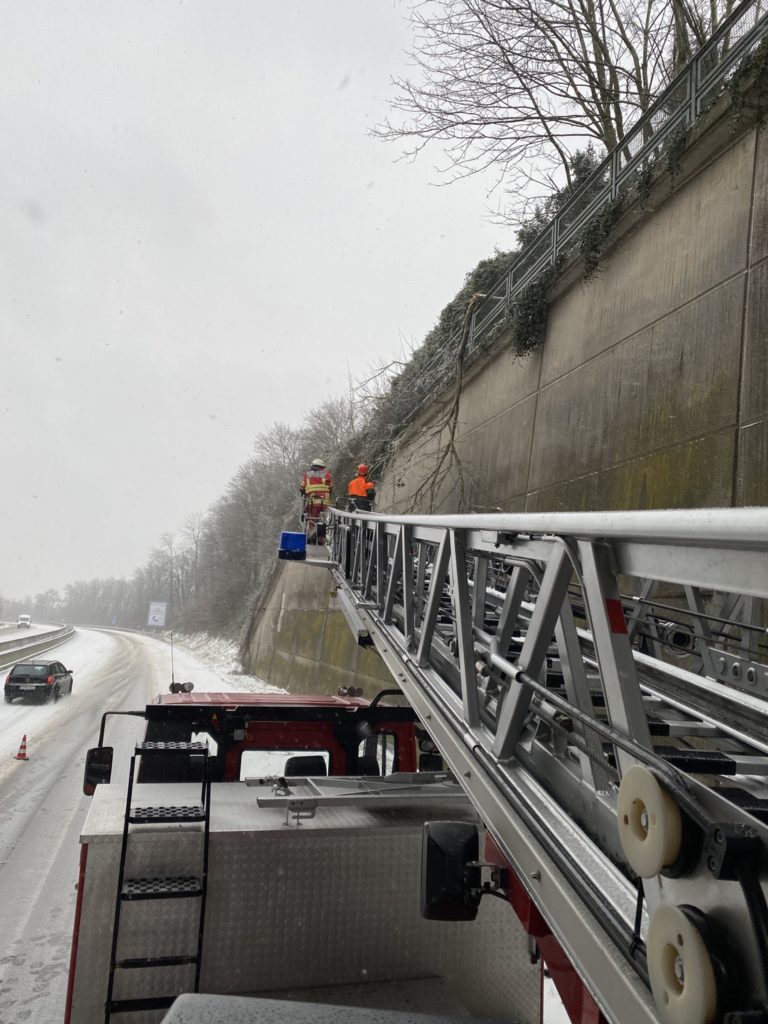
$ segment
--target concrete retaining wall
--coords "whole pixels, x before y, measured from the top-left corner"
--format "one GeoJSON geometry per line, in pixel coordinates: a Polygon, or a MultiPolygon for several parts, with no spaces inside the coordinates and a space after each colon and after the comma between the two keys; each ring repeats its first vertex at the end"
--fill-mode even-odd
{"type": "Polygon", "coordinates": [[[304,565],[299,562],[279,562],[267,587],[263,603],[256,612],[245,647],[244,666],[246,671],[260,676],[272,684],[296,693],[334,694],[340,686],[356,685],[363,688],[365,697],[370,698],[383,688],[392,686],[392,678],[378,655],[372,649],[358,646],[341,612],[337,609],[332,590],[330,574],[323,569],[304,565]]]}
{"type": "MultiPolygon", "coordinates": [[[[502,341],[468,377],[461,398],[457,443],[465,478],[464,510],[496,508],[506,511],[581,510],[768,504],[768,128],[753,128],[737,138],[721,130],[715,153],[705,139],[689,163],[686,180],[657,188],[656,208],[638,214],[601,263],[598,275],[586,284],[577,272],[552,298],[544,347],[526,358],[515,357],[502,341]]],[[[427,511],[432,496],[424,486],[434,471],[440,420],[433,411],[410,431],[379,487],[380,508],[427,511]]],[[[460,505],[456,466],[452,466],[432,505],[434,511],[456,510],[460,505]]]]}

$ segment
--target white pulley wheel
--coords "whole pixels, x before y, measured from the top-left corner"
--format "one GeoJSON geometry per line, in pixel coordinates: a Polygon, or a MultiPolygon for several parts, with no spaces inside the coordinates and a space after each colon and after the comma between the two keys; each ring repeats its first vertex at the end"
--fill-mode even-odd
{"type": "Polygon", "coordinates": [[[620,841],[628,863],[636,874],[646,879],[659,874],[664,867],[672,865],[679,856],[682,840],[682,823],[679,807],[673,799],[661,786],[652,772],[644,766],[634,765],[622,777],[617,800],[617,817],[620,841]]]}
{"type": "Polygon", "coordinates": [[[646,943],[648,969],[653,996],[663,1024],[712,1024],[717,1018],[717,988],[713,966],[704,942],[698,930],[679,908],[667,905],[659,907],[652,916],[646,943]]]}

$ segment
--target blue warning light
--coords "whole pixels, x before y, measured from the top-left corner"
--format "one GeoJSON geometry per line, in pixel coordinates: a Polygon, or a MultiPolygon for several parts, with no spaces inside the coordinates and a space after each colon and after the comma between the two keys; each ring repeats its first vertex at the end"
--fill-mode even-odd
{"type": "Polygon", "coordinates": [[[306,560],[306,535],[302,532],[281,532],[278,553],[278,558],[286,560],[306,560]]]}

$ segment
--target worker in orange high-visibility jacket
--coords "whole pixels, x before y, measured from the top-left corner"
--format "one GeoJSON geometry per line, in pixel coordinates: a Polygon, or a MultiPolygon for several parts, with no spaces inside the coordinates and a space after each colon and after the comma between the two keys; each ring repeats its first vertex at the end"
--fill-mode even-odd
{"type": "Polygon", "coordinates": [[[347,493],[353,506],[361,511],[370,511],[375,497],[375,484],[367,478],[368,466],[362,462],[357,468],[357,474],[348,484],[347,493]]]}

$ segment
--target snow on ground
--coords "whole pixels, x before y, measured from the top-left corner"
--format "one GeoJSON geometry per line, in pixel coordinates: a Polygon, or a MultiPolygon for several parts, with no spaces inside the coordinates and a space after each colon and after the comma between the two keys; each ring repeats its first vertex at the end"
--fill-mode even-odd
{"type": "MultiPolygon", "coordinates": [[[[37,745],[55,736],[72,709],[81,703],[81,695],[95,695],[98,690],[109,686],[114,669],[112,665],[105,671],[104,666],[109,664],[115,650],[115,639],[107,634],[90,630],[77,633],[66,643],[47,652],[30,656],[29,660],[59,660],[73,672],[73,694],[64,696],[57,704],[30,704],[17,701],[11,705],[4,705],[0,721],[0,780],[12,766],[9,758],[16,755],[22,735],[28,734],[30,744],[37,745]]],[[[2,680],[6,677],[8,671],[3,669],[2,680]]],[[[24,661],[23,655],[17,661],[24,661]]]]}
{"type": "Polygon", "coordinates": [[[0,641],[4,642],[18,641],[22,643],[30,639],[48,632],[54,629],[61,628],[62,623],[53,623],[49,624],[39,623],[33,623],[28,627],[20,627],[14,622],[0,622],[0,641]]]}
{"type": "MultiPolygon", "coordinates": [[[[286,693],[285,689],[271,685],[261,677],[243,674],[238,657],[238,644],[232,640],[203,633],[191,634],[175,634],[173,638],[174,660],[174,677],[177,682],[192,681],[196,689],[204,691],[286,693]]],[[[164,641],[170,645],[170,632],[153,634],[153,638],[164,641]]]]}
{"type": "MultiPolygon", "coordinates": [[[[63,1018],[79,856],[79,836],[90,801],[81,794],[85,750],[96,742],[104,711],[142,709],[167,683],[168,647],[149,638],[109,631],[80,629],[73,638],[41,657],[62,662],[74,672],[73,693],[50,705],[2,704],[0,714],[0,906],[5,912],[0,937],[0,1023],[9,1024],[58,1024],[63,1018]],[[28,761],[14,758],[23,735],[27,738],[28,761]]],[[[109,719],[107,742],[115,748],[115,780],[126,780],[128,758],[142,733],[143,719],[131,716],[114,716],[109,719]]]]}
{"type": "MultiPolygon", "coordinates": [[[[126,685],[134,695],[132,702],[138,707],[167,690],[171,680],[171,664],[169,634],[152,634],[126,633],[116,630],[78,629],[74,637],[62,645],[34,658],[58,660],[74,672],[73,696],[63,696],[58,704],[34,705],[17,702],[4,706],[0,718],[0,781],[15,767],[13,760],[19,748],[21,737],[27,733],[29,745],[37,751],[63,728],[68,728],[70,719],[85,701],[106,710],[114,707],[116,689],[126,685]]],[[[187,637],[174,636],[174,678],[179,682],[192,681],[197,691],[282,693],[286,691],[270,685],[262,679],[242,673],[237,662],[237,643],[202,633],[187,637]]]]}

